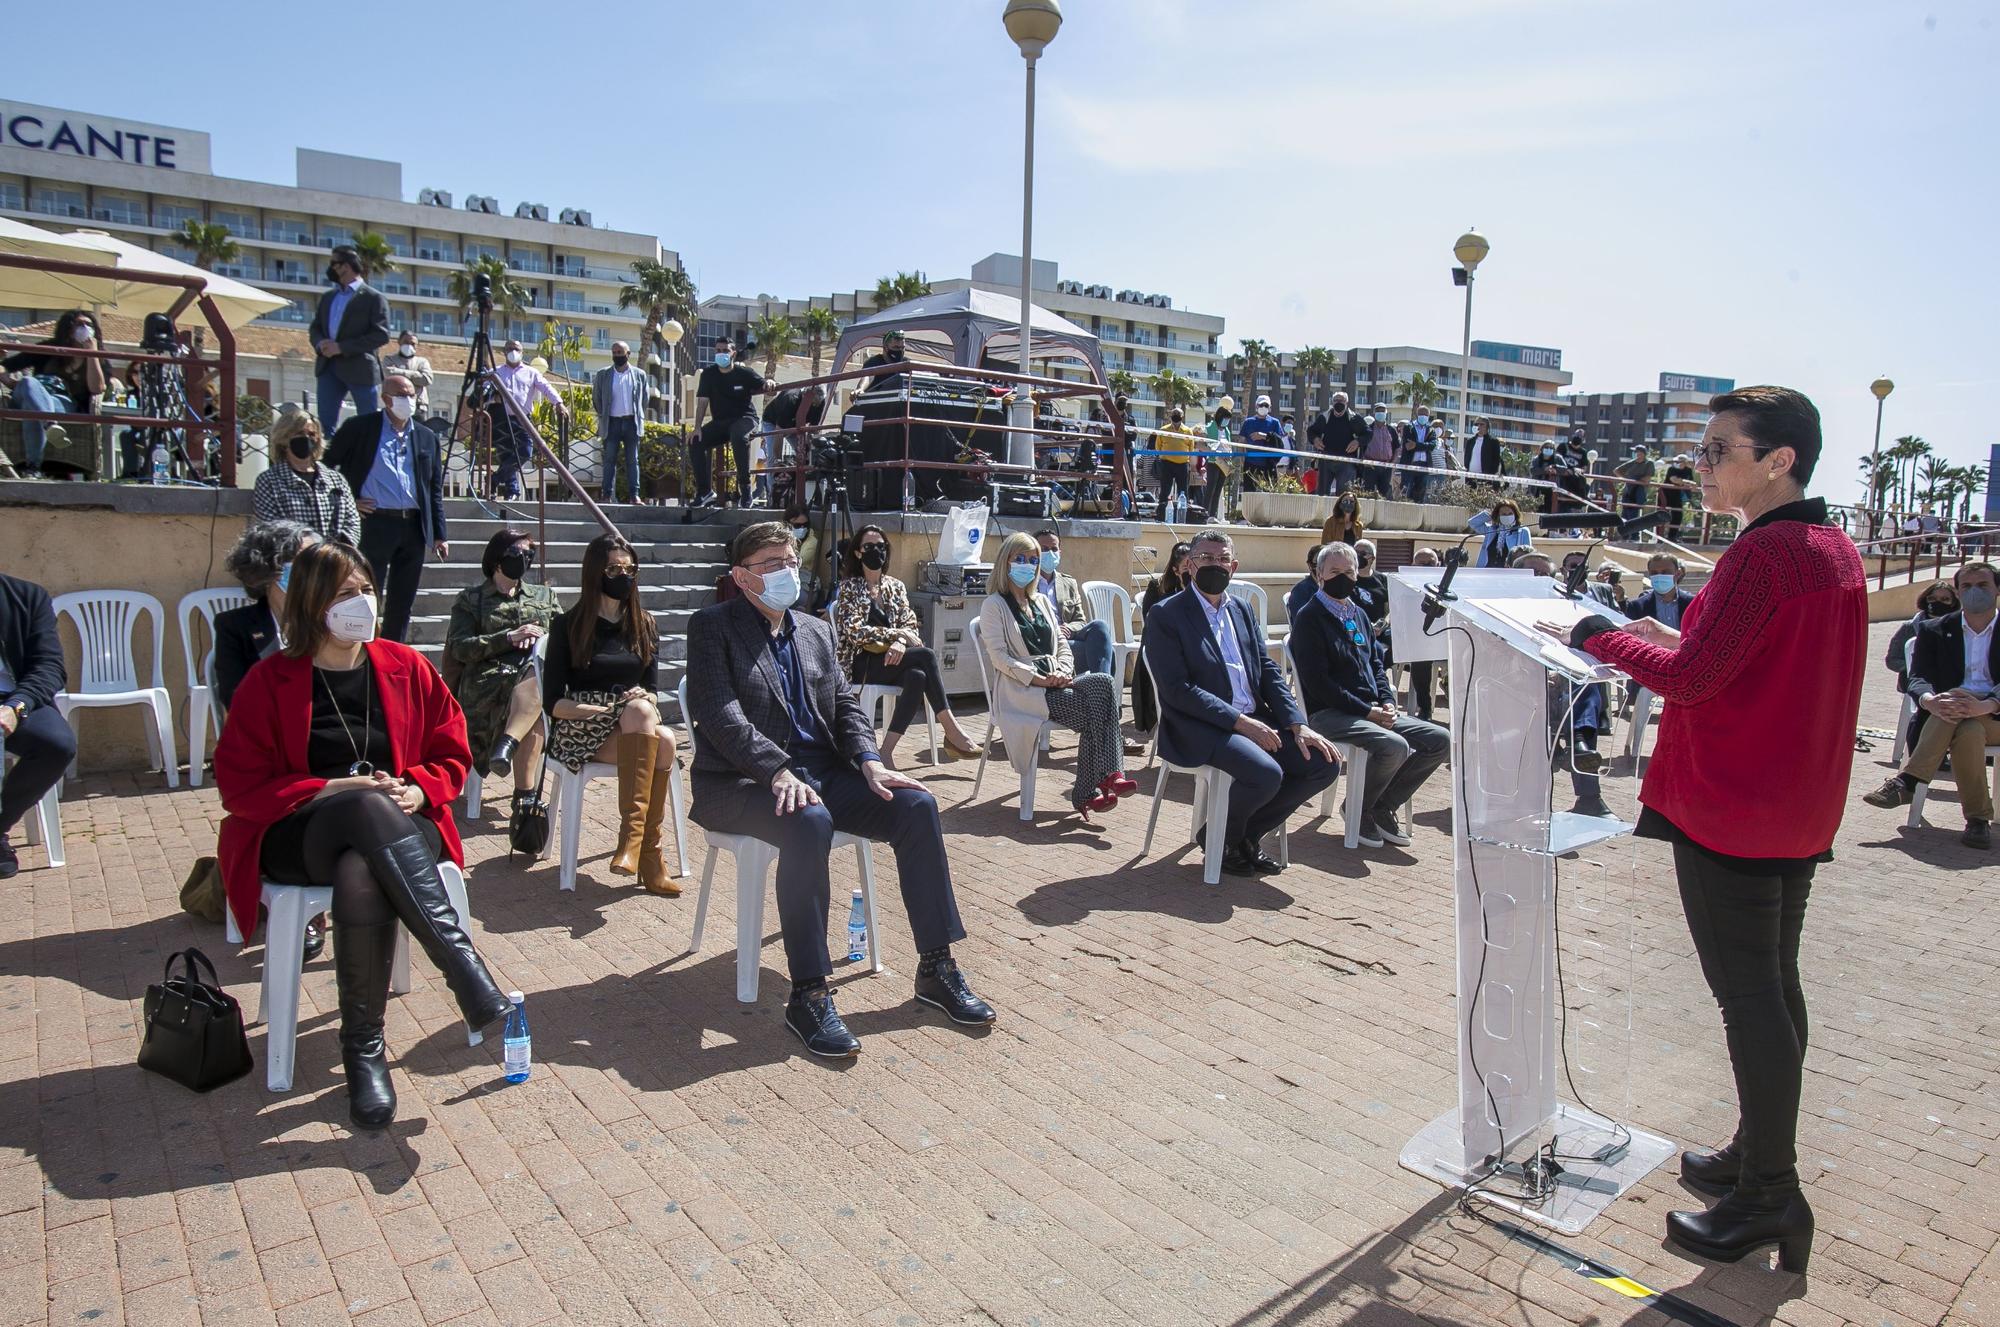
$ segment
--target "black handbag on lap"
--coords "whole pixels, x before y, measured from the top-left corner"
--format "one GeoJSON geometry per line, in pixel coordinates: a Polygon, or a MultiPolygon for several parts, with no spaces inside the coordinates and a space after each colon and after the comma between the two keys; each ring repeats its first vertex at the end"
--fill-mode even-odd
{"type": "Polygon", "coordinates": [[[547,849],[551,834],[550,816],[544,796],[547,760],[546,755],[535,790],[531,795],[516,802],[510,816],[508,831],[510,850],[528,855],[532,859],[539,859],[547,849]]]}
{"type": "Polygon", "coordinates": [[[253,1065],[239,1003],[218,985],[213,964],[197,949],[191,948],[168,957],[163,982],[149,986],[144,1000],[144,1033],[138,1057],[139,1065],[201,1093],[219,1087],[249,1073],[253,1065]],[[183,974],[176,976],[175,963],[183,964],[183,974]]]}

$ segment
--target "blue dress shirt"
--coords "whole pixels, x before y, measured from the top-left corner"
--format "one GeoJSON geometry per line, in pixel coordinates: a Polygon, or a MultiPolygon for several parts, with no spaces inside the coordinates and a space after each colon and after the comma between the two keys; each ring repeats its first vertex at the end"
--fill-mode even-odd
{"type": "Polygon", "coordinates": [[[379,510],[415,510],[418,504],[414,475],[413,440],[414,421],[397,432],[392,415],[383,411],[380,440],[374,464],[363,483],[359,497],[373,500],[379,510]]]}
{"type": "Polygon", "coordinates": [[[351,301],[359,284],[359,280],[337,288],[329,304],[327,324],[327,335],[329,339],[337,339],[340,325],[345,309],[351,301]]]}

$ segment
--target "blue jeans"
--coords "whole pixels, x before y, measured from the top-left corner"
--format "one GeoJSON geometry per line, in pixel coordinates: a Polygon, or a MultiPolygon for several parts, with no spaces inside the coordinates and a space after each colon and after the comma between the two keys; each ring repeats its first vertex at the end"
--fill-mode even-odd
{"type": "MultiPolygon", "coordinates": [[[[10,408],[55,413],[63,409],[43,384],[30,373],[14,387],[10,395],[10,408]]],[[[21,420],[21,427],[26,471],[32,474],[40,473],[46,448],[48,423],[38,420],[21,420]]]]}
{"type": "Polygon", "coordinates": [[[639,496],[639,451],[640,429],[636,416],[606,416],[602,423],[603,458],[601,485],[603,501],[610,502],[617,501],[617,480],[622,464],[629,500],[636,501],[639,496]]]}
{"type": "Polygon", "coordinates": [[[1096,620],[1075,628],[1069,638],[1074,674],[1099,673],[1110,673],[1112,668],[1113,640],[1110,624],[1096,620]]]}
{"type": "Polygon", "coordinates": [[[520,490],[519,473],[524,464],[533,456],[535,439],[530,429],[516,420],[503,403],[488,406],[488,413],[492,423],[492,454],[495,467],[492,489],[494,497],[518,497],[520,490]]]}
{"type": "Polygon", "coordinates": [[[342,398],[351,394],[357,415],[377,411],[379,402],[379,385],[350,386],[344,382],[331,369],[317,374],[318,417],[325,437],[330,439],[338,425],[342,398]]]}

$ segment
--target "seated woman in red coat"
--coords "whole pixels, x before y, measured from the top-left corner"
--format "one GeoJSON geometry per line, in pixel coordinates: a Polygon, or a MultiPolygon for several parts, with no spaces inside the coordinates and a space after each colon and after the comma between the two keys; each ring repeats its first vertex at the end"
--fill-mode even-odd
{"type": "Polygon", "coordinates": [[[351,1119],[362,1129],[381,1129],[394,1117],[395,1102],[382,1035],[397,924],[405,925],[442,972],[468,1025],[479,1030],[503,1018],[511,1006],[474,949],[447,897],[437,864],[443,855],[462,865],[462,848],[449,811],[467,776],[470,760],[463,714],[435,669],[411,647],[376,639],[377,601],[368,563],[348,544],[328,541],[301,550],[292,563],[283,621],[284,650],[254,665],[237,691],[214,756],[216,781],[225,811],[218,850],[228,903],[245,935],[253,931],[263,882],[331,887],[342,1058],[349,1086],[351,1119]]]}

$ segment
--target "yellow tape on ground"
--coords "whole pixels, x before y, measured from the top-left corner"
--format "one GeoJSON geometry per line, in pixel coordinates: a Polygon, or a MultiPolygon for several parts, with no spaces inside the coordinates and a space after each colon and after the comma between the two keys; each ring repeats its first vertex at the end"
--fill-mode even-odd
{"type": "Polygon", "coordinates": [[[1591,1276],[1590,1279],[1627,1297],[1637,1299],[1647,1299],[1655,1297],[1659,1293],[1625,1276],[1607,1277],[1591,1276]]]}

